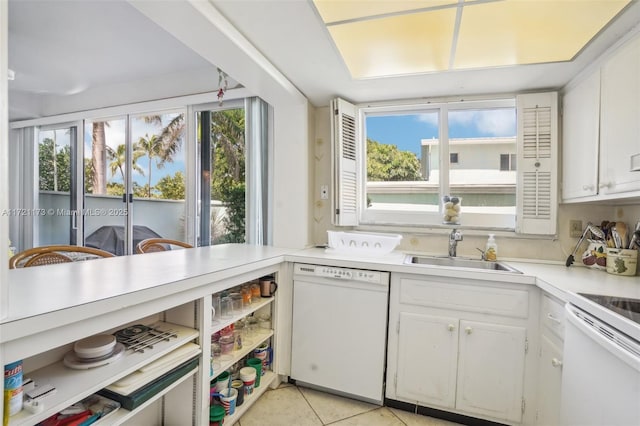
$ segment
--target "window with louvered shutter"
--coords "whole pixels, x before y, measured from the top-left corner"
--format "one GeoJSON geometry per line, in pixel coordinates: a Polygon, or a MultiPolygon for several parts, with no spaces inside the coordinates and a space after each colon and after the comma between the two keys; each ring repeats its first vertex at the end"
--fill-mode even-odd
{"type": "Polygon", "coordinates": [[[558,159],[557,124],[557,93],[542,93],[536,94],[518,95],[517,100],[518,126],[518,165],[517,210],[516,229],[518,233],[529,234],[552,235],[556,233],[557,192],[557,163],[558,159]]]}
{"type": "Polygon", "coordinates": [[[332,150],[333,172],[334,181],[332,186],[334,190],[333,205],[333,224],[339,226],[354,226],[358,224],[357,206],[358,202],[358,183],[357,150],[355,106],[339,98],[332,101],[332,120],[331,124],[333,137],[332,150]]]}

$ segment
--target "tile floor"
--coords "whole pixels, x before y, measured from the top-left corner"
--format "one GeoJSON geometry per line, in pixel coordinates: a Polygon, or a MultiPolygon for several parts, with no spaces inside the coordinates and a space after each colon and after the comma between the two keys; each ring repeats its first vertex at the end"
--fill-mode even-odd
{"type": "Polygon", "coordinates": [[[379,406],[289,384],[282,384],[277,389],[269,390],[239,419],[239,426],[320,426],[324,425],[351,426],[452,426],[457,424],[391,408],[379,406]]]}

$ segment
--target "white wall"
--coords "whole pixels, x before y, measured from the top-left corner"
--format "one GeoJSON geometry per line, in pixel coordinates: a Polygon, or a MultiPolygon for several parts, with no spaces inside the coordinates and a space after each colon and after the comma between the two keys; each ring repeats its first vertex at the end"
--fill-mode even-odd
{"type": "Polygon", "coordinates": [[[273,245],[296,248],[306,247],[311,241],[309,186],[310,182],[309,159],[309,115],[310,106],[306,98],[256,49],[223,17],[211,3],[198,1],[164,2],[152,2],[141,0],[133,0],[129,2],[145,15],[204,58],[217,65],[250,91],[270,104],[273,108],[274,185],[273,190],[273,245]]]}

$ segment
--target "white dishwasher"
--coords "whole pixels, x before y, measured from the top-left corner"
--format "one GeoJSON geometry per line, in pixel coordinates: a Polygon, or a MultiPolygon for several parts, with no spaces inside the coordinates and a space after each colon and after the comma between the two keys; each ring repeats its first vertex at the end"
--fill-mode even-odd
{"type": "Polygon", "coordinates": [[[388,309],[389,273],[385,272],[303,264],[294,264],[294,271],[291,377],[298,384],[382,405],[383,396],[388,309]]]}

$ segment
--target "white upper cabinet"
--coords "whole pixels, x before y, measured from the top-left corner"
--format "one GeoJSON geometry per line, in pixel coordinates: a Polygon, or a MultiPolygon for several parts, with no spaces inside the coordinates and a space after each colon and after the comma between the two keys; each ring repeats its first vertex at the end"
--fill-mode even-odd
{"type": "Polygon", "coordinates": [[[562,168],[563,172],[562,191],[563,200],[598,195],[598,163],[600,112],[600,73],[598,69],[574,86],[567,89],[563,98],[563,151],[562,168]]]}
{"type": "Polygon", "coordinates": [[[636,37],[621,47],[602,67],[601,137],[600,150],[600,194],[614,194],[640,190],[640,172],[631,172],[631,156],[640,153],[640,36],[636,37]]]}
{"type": "Polygon", "coordinates": [[[581,77],[568,85],[563,97],[563,133],[562,144],[563,160],[562,199],[566,202],[609,200],[636,197],[640,195],[640,171],[631,171],[632,156],[640,154],[640,35],[636,34],[603,60],[599,67],[585,77],[581,77]]]}

